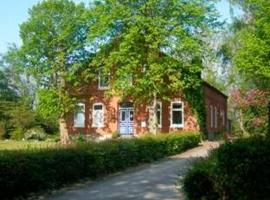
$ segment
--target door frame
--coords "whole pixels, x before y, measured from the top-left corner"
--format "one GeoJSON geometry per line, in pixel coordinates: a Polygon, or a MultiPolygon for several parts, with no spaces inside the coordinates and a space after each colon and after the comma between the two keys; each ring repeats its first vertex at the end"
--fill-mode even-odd
{"type": "Polygon", "coordinates": [[[121,136],[122,135],[133,135],[134,133],[134,108],[132,103],[130,102],[119,103],[118,121],[118,130],[121,136]],[[126,123],[125,129],[127,130],[123,132],[121,132],[122,115],[122,111],[124,110],[127,116],[126,115],[126,119],[128,118],[125,123],[126,123]],[[133,112],[132,121],[130,121],[130,114],[131,110],[133,112]]]}

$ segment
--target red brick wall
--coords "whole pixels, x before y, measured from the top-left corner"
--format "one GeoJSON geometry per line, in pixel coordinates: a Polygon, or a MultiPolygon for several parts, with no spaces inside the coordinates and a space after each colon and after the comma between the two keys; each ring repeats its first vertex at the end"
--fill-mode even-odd
{"type": "MultiPolygon", "coordinates": [[[[219,91],[207,83],[204,83],[203,86],[204,98],[206,110],[206,126],[208,133],[211,133],[222,132],[226,131],[227,121],[227,96],[223,94],[219,91]],[[211,105],[213,109],[214,110],[217,109],[217,126],[215,126],[215,123],[211,127],[211,105]],[[224,113],[224,119],[223,118],[221,114],[224,113]],[[224,124],[223,121],[223,119],[224,120],[224,124]]],[[[216,111],[213,111],[214,115],[213,116],[215,119],[215,112],[216,111]]],[[[214,118],[213,122],[215,122],[214,118]]]]}
{"type": "MultiPolygon", "coordinates": [[[[107,97],[104,90],[100,90],[97,88],[97,84],[93,84],[94,86],[85,87],[84,89],[81,89],[80,94],[82,95],[76,95],[80,102],[85,103],[85,128],[75,128],[73,119],[74,115],[71,115],[68,124],[69,132],[70,134],[79,133],[92,134],[95,136],[99,136],[112,133],[118,131],[119,111],[119,105],[121,101],[119,97],[107,97]],[[105,106],[104,119],[104,128],[92,128],[92,112],[94,103],[101,103],[105,106]]],[[[185,130],[199,130],[199,127],[196,118],[192,115],[190,107],[187,102],[182,100],[181,97],[176,98],[172,98],[172,101],[183,101],[184,105],[184,128],[170,128],[171,102],[167,101],[162,101],[162,125],[159,132],[171,132],[185,130]]],[[[134,133],[137,134],[145,133],[149,132],[148,125],[149,127],[149,112],[148,105],[139,105],[134,108],[134,133]],[[146,122],[146,127],[142,127],[142,122],[146,122]]]]}
{"type": "MultiPolygon", "coordinates": [[[[83,88],[80,92],[81,95],[77,95],[81,102],[85,102],[85,128],[74,128],[73,123],[73,115],[71,115],[68,125],[69,130],[69,134],[81,132],[87,134],[91,134],[95,136],[99,136],[112,133],[118,131],[119,111],[119,104],[121,103],[121,99],[118,97],[109,97],[105,95],[105,91],[97,89],[97,84],[92,84],[92,86],[87,87],[83,88]],[[92,128],[92,112],[94,103],[101,103],[105,106],[104,115],[104,128],[92,128]]],[[[220,115],[220,111],[224,110],[225,115],[225,119],[227,119],[227,97],[214,88],[205,83],[203,87],[205,104],[207,112],[206,124],[208,132],[216,132],[225,130],[227,120],[225,120],[224,126],[221,121],[220,115]],[[216,106],[218,111],[218,128],[211,127],[210,120],[210,105],[216,106]]],[[[172,132],[184,130],[199,130],[199,126],[196,118],[191,111],[189,104],[179,96],[172,98],[172,101],[182,101],[184,105],[184,128],[170,128],[171,110],[171,101],[162,101],[162,125],[159,132],[172,132]]],[[[148,128],[149,122],[149,112],[148,105],[139,105],[134,108],[134,133],[137,134],[145,133],[149,132],[148,128]],[[142,122],[146,122],[146,127],[142,127],[142,122]]]]}

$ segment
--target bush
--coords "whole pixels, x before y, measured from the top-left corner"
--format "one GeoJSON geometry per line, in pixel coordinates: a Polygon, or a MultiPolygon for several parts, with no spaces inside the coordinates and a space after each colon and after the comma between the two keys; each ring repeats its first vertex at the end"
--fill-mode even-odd
{"type": "Polygon", "coordinates": [[[270,144],[270,140],[262,138],[254,137],[252,138],[240,139],[231,144],[229,143],[222,145],[211,157],[199,164],[195,164],[193,168],[188,172],[184,180],[184,190],[188,199],[195,199],[194,196],[198,194],[197,199],[213,199],[229,199],[237,200],[270,199],[270,144]],[[209,182],[211,187],[207,188],[203,192],[202,185],[204,181],[209,182]]]}
{"type": "Polygon", "coordinates": [[[29,140],[34,140],[43,141],[45,140],[47,136],[44,130],[40,127],[37,127],[29,129],[25,132],[24,137],[24,139],[29,140]]]}
{"type": "Polygon", "coordinates": [[[213,175],[214,162],[212,160],[206,159],[200,159],[202,160],[196,162],[193,166],[188,172],[183,181],[183,189],[188,200],[198,200],[202,199],[215,200],[219,199],[219,195],[217,191],[216,190],[215,183],[213,175]]]}
{"type": "Polygon", "coordinates": [[[83,178],[94,178],[121,170],[128,167],[155,160],[174,154],[179,153],[189,148],[196,146],[200,141],[200,135],[195,133],[188,133],[184,134],[170,134],[129,139],[108,140],[103,142],[97,143],[82,144],[68,148],[50,149],[43,149],[12,151],[0,151],[0,199],[12,198],[47,189],[57,188],[64,184],[68,184],[83,178]]]}

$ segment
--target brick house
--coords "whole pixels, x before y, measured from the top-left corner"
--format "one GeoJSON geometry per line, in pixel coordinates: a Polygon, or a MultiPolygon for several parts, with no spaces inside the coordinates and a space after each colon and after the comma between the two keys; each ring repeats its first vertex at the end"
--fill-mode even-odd
{"type": "MultiPolygon", "coordinates": [[[[78,96],[79,101],[78,105],[80,109],[69,118],[68,125],[69,134],[79,133],[90,134],[96,137],[110,137],[113,132],[118,132],[122,135],[135,135],[149,132],[150,108],[148,105],[135,105],[130,101],[122,102],[120,98],[116,96],[110,97],[106,97],[106,91],[108,88],[108,82],[105,77],[99,76],[97,83],[89,85],[82,90],[78,96]]],[[[199,125],[196,117],[192,114],[190,106],[180,95],[176,95],[169,101],[159,101],[157,107],[157,119],[159,131],[164,133],[173,132],[184,130],[199,130],[199,125]]],[[[227,118],[227,96],[206,82],[203,82],[204,99],[206,111],[206,127],[209,134],[212,134],[216,132],[223,132],[226,130],[227,118]]]]}

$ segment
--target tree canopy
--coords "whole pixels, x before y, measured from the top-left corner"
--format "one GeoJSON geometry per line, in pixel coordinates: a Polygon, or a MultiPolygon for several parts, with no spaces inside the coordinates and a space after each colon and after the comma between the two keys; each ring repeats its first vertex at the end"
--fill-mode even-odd
{"type": "Polygon", "coordinates": [[[193,0],[189,1],[181,0],[166,1],[160,0],[138,1],[105,0],[107,1],[100,1],[89,11],[89,16],[92,20],[91,26],[91,30],[88,35],[88,40],[100,48],[93,62],[94,65],[104,68],[105,73],[113,73],[113,78],[110,83],[113,91],[129,97],[137,97],[133,100],[146,100],[151,102],[155,95],[159,98],[167,97],[174,92],[190,87],[195,87],[199,85],[200,74],[202,70],[202,60],[205,52],[209,47],[206,41],[206,37],[219,25],[217,21],[217,15],[214,5],[214,1],[203,1],[193,0]]]}

